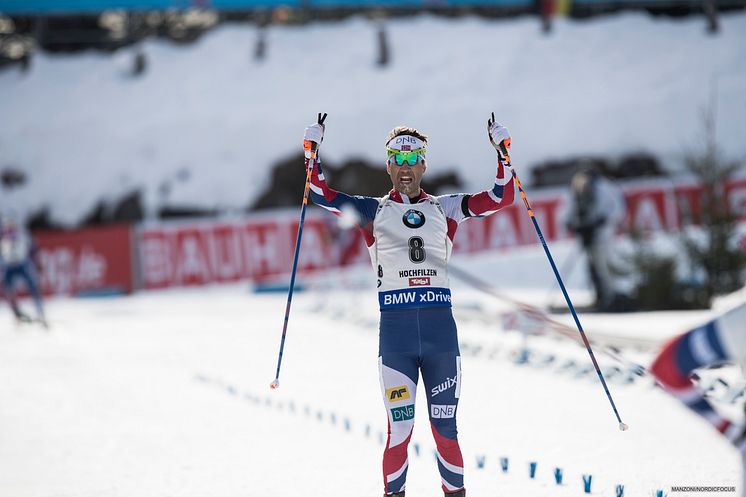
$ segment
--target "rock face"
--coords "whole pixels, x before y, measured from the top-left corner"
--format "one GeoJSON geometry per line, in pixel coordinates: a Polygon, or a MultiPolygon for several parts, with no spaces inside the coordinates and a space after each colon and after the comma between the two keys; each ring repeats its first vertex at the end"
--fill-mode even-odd
{"type": "MultiPolygon", "coordinates": [[[[332,188],[351,194],[370,196],[382,196],[391,189],[391,182],[382,164],[375,164],[359,159],[350,159],[339,166],[325,161],[322,167],[326,178],[332,188]]],[[[272,207],[290,207],[299,205],[303,194],[303,154],[298,154],[280,162],[273,168],[271,183],[267,189],[249,209],[253,211],[272,207]]],[[[455,191],[463,185],[456,172],[446,172],[438,175],[428,173],[423,180],[421,188],[432,194],[455,191]]]]}

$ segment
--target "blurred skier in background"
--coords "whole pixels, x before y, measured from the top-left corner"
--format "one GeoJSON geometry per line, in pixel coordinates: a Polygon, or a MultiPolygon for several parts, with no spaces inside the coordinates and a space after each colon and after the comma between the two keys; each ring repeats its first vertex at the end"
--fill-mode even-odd
{"type": "Polygon", "coordinates": [[[744,462],[743,491],[746,496],[746,420],[733,421],[722,416],[705,397],[704,393],[691,379],[692,373],[697,369],[714,367],[729,364],[740,365],[743,373],[746,369],[746,302],[715,318],[674,338],[664,345],[652,363],[649,369],[659,384],[688,408],[706,420],[738,449],[744,462]]]}
{"type": "Polygon", "coordinates": [[[38,322],[46,328],[47,324],[43,308],[42,298],[39,287],[35,259],[37,248],[29,233],[18,221],[12,213],[4,213],[0,218],[0,272],[5,295],[10,305],[17,322],[22,323],[38,322]],[[23,280],[36,306],[36,317],[33,318],[21,311],[18,301],[15,285],[17,279],[23,280]]]}
{"type": "Polygon", "coordinates": [[[452,313],[448,273],[448,264],[456,231],[460,223],[470,218],[487,216],[511,204],[515,197],[512,171],[499,155],[500,146],[509,147],[511,139],[507,129],[490,119],[488,123],[489,138],[498,153],[495,180],[489,189],[477,193],[431,196],[420,188],[421,179],[427,168],[426,155],[427,137],[412,127],[395,127],[386,138],[386,170],[392,182],[392,189],[383,197],[354,196],[331,189],[327,184],[317,155],[310,153],[320,146],[324,133],[323,117],[319,115],[318,122],[305,129],[306,168],[312,167],[311,198],[318,205],[338,215],[354,209],[357,226],[363,233],[377,277],[380,314],[379,347],[379,377],[382,396],[388,419],[388,436],[383,456],[383,473],[384,495],[404,497],[408,466],[407,450],[414,424],[415,397],[420,373],[424,383],[432,432],[435,442],[442,490],[447,497],[464,497],[464,463],[457,437],[457,410],[461,388],[461,365],[456,326],[452,313]]]}
{"type": "Polygon", "coordinates": [[[577,236],[587,256],[589,276],[595,291],[595,309],[608,312],[629,310],[632,301],[618,289],[613,273],[613,239],[615,232],[626,215],[625,202],[621,189],[606,178],[594,167],[584,166],[572,178],[570,195],[564,222],[568,230],[577,236]]]}

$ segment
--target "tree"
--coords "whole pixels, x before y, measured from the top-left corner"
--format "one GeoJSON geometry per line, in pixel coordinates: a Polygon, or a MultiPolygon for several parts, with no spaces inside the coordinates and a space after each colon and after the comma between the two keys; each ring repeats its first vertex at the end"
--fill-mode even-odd
{"type": "Polygon", "coordinates": [[[694,269],[702,275],[704,290],[709,300],[715,295],[731,292],[741,287],[743,283],[743,273],[746,266],[746,254],[736,241],[736,232],[738,221],[738,213],[733,212],[728,201],[727,183],[744,165],[742,161],[724,159],[716,143],[715,112],[711,106],[704,114],[705,140],[704,150],[689,152],[685,158],[686,169],[696,177],[701,187],[700,206],[697,218],[689,220],[698,225],[698,229],[683,230],[681,240],[694,269]]]}
{"type": "Polygon", "coordinates": [[[701,150],[689,150],[684,157],[685,169],[696,178],[699,187],[698,194],[699,207],[684,205],[682,211],[685,225],[674,247],[682,247],[683,251],[674,250],[664,254],[659,244],[655,247],[646,241],[642,233],[631,233],[635,249],[632,261],[638,276],[633,293],[641,308],[649,310],[699,308],[709,307],[714,296],[735,291],[743,285],[744,270],[746,266],[746,250],[738,245],[737,236],[738,213],[732,211],[728,201],[727,185],[737,172],[743,169],[744,162],[725,159],[717,146],[714,105],[711,104],[703,113],[705,141],[701,150]]]}

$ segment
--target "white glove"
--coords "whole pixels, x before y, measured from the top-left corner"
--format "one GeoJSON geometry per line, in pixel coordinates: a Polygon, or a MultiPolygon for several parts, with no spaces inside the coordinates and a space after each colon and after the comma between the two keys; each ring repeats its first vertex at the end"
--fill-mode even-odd
{"type": "Polygon", "coordinates": [[[507,128],[496,122],[493,113],[487,124],[489,138],[494,148],[499,152],[501,152],[500,144],[503,144],[508,151],[511,145],[511,137],[507,128]]]}
{"type": "Polygon", "coordinates": [[[323,138],[325,128],[324,123],[326,117],[326,113],[322,116],[319,112],[317,122],[305,128],[304,135],[304,152],[306,157],[310,158],[312,152],[316,152],[319,148],[323,138]]]}
{"type": "Polygon", "coordinates": [[[490,129],[490,134],[494,142],[498,143],[505,141],[506,147],[509,148],[510,144],[511,137],[509,132],[507,128],[498,123],[493,123],[490,129]]]}
{"type": "Polygon", "coordinates": [[[304,135],[304,141],[308,140],[314,142],[318,145],[323,141],[324,129],[322,125],[316,123],[305,128],[304,135]]]}

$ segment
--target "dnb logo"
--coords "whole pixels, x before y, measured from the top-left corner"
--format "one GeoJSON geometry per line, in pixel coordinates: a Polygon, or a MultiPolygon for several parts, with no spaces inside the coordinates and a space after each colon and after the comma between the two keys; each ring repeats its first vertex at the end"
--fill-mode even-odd
{"type": "Polygon", "coordinates": [[[392,420],[395,422],[410,420],[414,418],[414,405],[407,405],[405,406],[397,407],[391,409],[392,416],[392,420]]]}
{"type": "Polygon", "coordinates": [[[423,213],[414,209],[408,209],[404,214],[402,219],[405,226],[414,229],[422,227],[425,223],[425,217],[423,213]]]}
{"type": "Polygon", "coordinates": [[[386,389],[386,395],[389,402],[396,402],[402,400],[410,399],[410,394],[406,386],[398,386],[392,388],[386,389]]]}
{"type": "Polygon", "coordinates": [[[453,418],[455,417],[456,405],[437,405],[433,404],[431,407],[431,417],[435,419],[453,418]]]}
{"type": "Polygon", "coordinates": [[[406,135],[401,135],[396,137],[395,144],[400,145],[400,151],[412,151],[412,146],[417,144],[417,140],[415,137],[406,135]]]}

